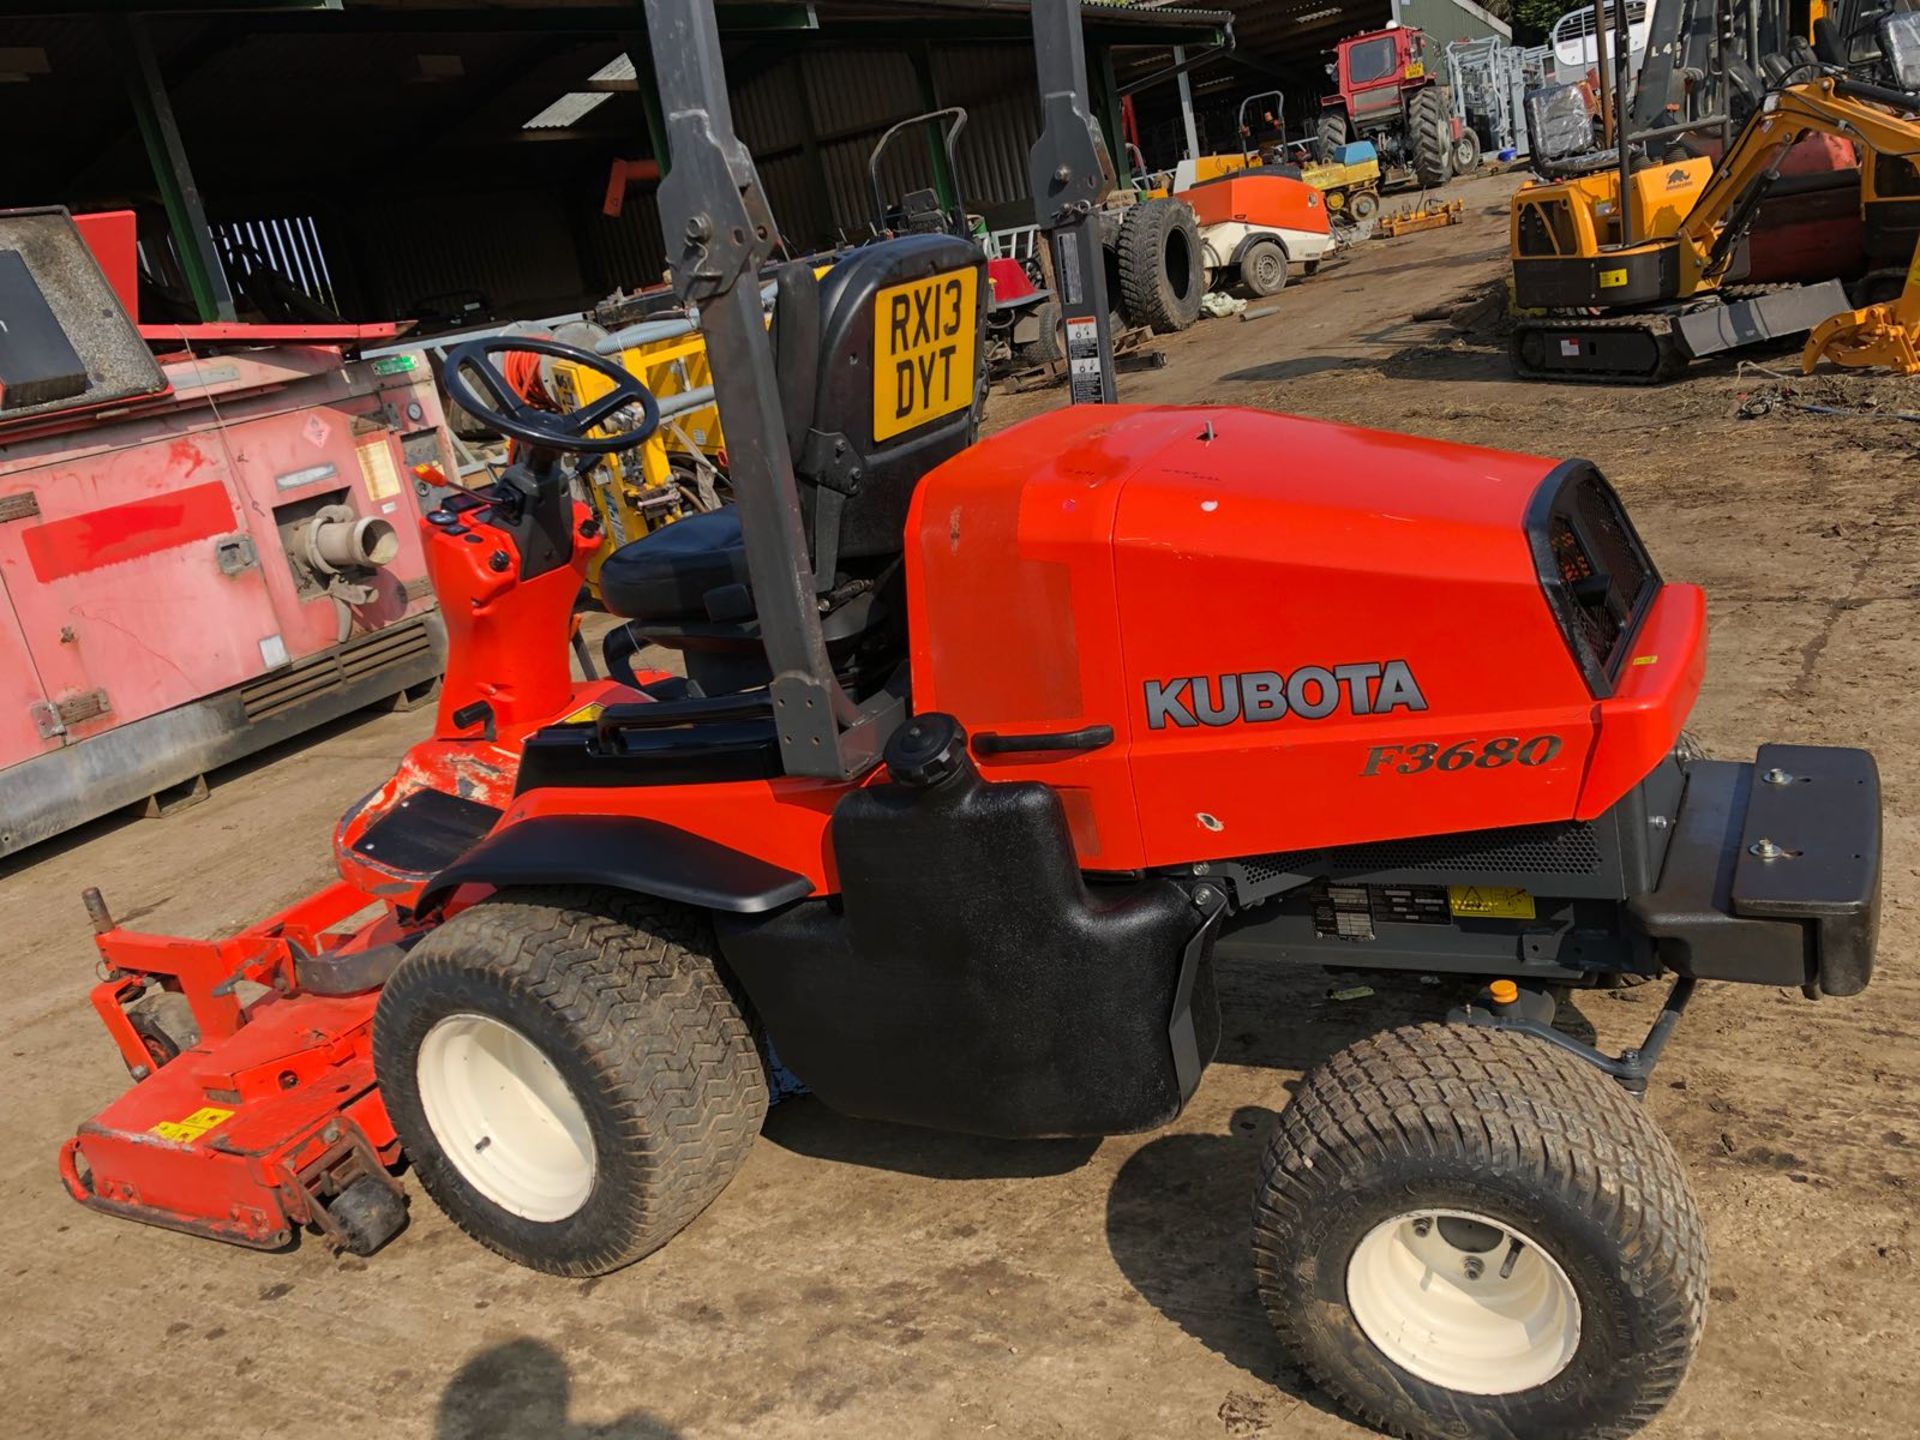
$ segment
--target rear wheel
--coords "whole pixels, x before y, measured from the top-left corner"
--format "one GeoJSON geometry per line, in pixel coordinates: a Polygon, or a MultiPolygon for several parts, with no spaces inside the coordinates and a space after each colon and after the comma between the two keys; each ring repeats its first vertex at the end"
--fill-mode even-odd
{"type": "Polygon", "coordinates": [[[1708,1283],[1703,1224],[1671,1146],[1615,1081],[1542,1041],[1508,1032],[1424,1024],[1368,1038],[1336,1054],[1306,1076],[1269,1142],[1255,1199],[1254,1244],[1258,1289],[1277,1333],[1323,1387],[1376,1428],[1417,1440],[1471,1434],[1597,1440],[1628,1435],[1650,1420],[1676,1391],[1698,1342],[1708,1283]]]}
{"type": "Polygon", "coordinates": [[[1452,170],[1455,175],[1467,175],[1478,169],[1481,159],[1481,147],[1479,138],[1471,127],[1464,127],[1460,138],[1454,144],[1452,155],[1452,170]]]}
{"type": "Polygon", "coordinates": [[[1430,86],[1416,94],[1408,105],[1409,144],[1412,166],[1421,185],[1430,188],[1441,186],[1451,177],[1454,142],[1451,133],[1451,123],[1441,92],[1437,87],[1430,86]]]}
{"type": "Polygon", "coordinates": [[[416,947],[386,984],[375,1016],[375,1067],[387,1108],[424,1188],[455,1223],[488,1247],[534,1269],[565,1275],[597,1275],[642,1258],[677,1233],[717,1196],[744,1160],[769,1103],[762,1065],[742,1012],[717,972],[707,920],[697,912],[648,898],[586,888],[508,890],[450,919],[416,947]]]}
{"type": "Polygon", "coordinates": [[[1348,199],[1347,212],[1356,223],[1363,223],[1378,214],[1380,203],[1378,195],[1370,189],[1351,193],[1348,199]]]}
{"type": "Polygon", "coordinates": [[[1322,112],[1316,128],[1316,141],[1319,158],[1323,161],[1332,161],[1334,152],[1347,143],[1349,133],[1345,116],[1337,112],[1322,112]]]}
{"type": "Polygon", "coordinates": [[[1123,308],[1130,323],[1149,325],[1158,334],[1188,329],[1197,319],[1207,286],[1199,234],[1192,210],[1182,200],[1149,200],[1129,208],[1121,224],[1117,257],[1123,308]]]}
{"type": "Polygon", "coordinates": [[[1253,242],[1242,254],[1239,264],[1239,282],[1253,297],[1264,297],[1279,293],[1288,281],[1288,260],[1285,250],[1276,240],[1264,239],[1253,242]]]}

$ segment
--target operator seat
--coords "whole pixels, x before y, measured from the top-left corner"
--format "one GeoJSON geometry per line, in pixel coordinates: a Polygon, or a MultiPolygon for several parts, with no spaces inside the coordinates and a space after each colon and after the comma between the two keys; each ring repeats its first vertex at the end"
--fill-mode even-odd
{"type": "MultiPolygon", "coordinates": [[[[928,470],[973,442],[984,371],[982,341],[987,290],[983,253],[969,241],[942,234],[905,236],[854,249],[816,281],[810,264],[796,261],[778,273],[772,345],[813,577],[830,658],[854,692],[875,688],[905,657],[904,609],[899,573],[907,511],[916,484],[928,470]],[[888,348],[897,304],[912,305],[915,283],[962,270],[973,270],[972,354],[965,379],[967,404],[897,434],[875,439],[875,395],[893,396],[893,383],[876,384],[875,368],[897,365],[888,348]]],[[[631,623],[608,638],[608,667],[620,674],[617,658],[648,642],[683,651],[689,680],[709,697],[752,688],[771,679],[757,625],[739,512],[731,505],[653,530],[615,550],[599,572],[603,604],[631,623]]],[[[898,422],[889,413],[880,417],[883,430],[898,422]]]]}

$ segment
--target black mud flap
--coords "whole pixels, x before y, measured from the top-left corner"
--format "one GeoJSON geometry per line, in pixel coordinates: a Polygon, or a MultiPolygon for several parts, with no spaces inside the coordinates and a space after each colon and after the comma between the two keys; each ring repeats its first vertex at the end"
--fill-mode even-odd
{"type": "Polygon", "coordinates": [[[1869,752],[1849,748],[1773,745],[1761,747],[1753,764],[1699,760],[1688,766],[1686,790],[1658,888],[1629,902],[1629,914],[1654,942],[1661,961],[1679,975],[1806,988],[1812,993],[1846,997],[1863,991],[1872,976],[1880,900],[1881,806],[1877,767],[1869,752]]]}
{"type": "Polygon", "coordinates": [[[1219,1018],[1210,947],[1223,898],[1213,886],[1188,891],[1156,877],[1088,884],[1079,871],[1061,799],[1049,786],[1030,782],[986,783],[965,760],[963,770],[931,786],[886,784],[854,790],[836,808],[830,833],[843,892],[768,916],[716,915],[724,958],[745,987],[779,1057],[824,1103],[856,1116],[1008,1138],[1130,1133],[1162,1125],[1177,1116],[1218,1044],[1219,1018]]]}

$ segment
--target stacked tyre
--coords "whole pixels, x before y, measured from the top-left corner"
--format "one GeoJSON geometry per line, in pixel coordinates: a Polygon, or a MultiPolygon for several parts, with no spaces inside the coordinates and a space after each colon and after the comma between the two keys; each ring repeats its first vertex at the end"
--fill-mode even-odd
{"type": "Polygon", "coordinates": [[[1198,227],[1190,206],[1171,198],[1147,200],[1128,209],[1120,226],[1116,255],[1122,311],[1129,324],[1149,326],[1156,334],[1186,330],[1197,320],[1207,284],[1198,227]]]}

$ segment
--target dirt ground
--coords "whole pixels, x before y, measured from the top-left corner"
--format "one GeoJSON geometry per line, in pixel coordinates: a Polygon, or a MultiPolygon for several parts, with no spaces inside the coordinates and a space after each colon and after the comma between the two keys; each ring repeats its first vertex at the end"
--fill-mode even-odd
{"type": "MultiPolygon", "coordinates": [[[[1334,1003],[1325,977],[1227,968],[1222,1052],[1186,1115],[1166,1132],[1100,1143],[993,1144],[850,1122],[805,1099],[777,1107],[745,1171],[712,1209],[656,1257],[604,1280],[565,1283],[517,1269],[468,1243],[416,1191],[411,1229],[373,1260],[332,1257],[320,1243],[268,1256],[107,1219],[74,1207],[54,1177],[56,1145],[127,1080],[84,997],[94,966],[79,890],[100,884],[123,921],[156,930],[223,934],[326,881],[332,820],[427,729],[422,715],[349,722],[216,777],[211,799],[174,819],[101,823],[0,867],[6,986],[0,997],[0,1248],[11,1311],[0,1344],[11,1434],[539,1437],[889,1436],[1356,1437],[1277,1351],[1253,1296],[1247,1237],[1249,1199],[1261,1137],[1303,1066],[1370,1029],[1423,1014],[1420,988],[1381,985],[1377,1001],[1334,1003]]],[[[1887,864],[1879,978],[1862,999],[1811,1004],[1791,993],[1711,986],[1688,1014],[1647,1102],[1685,1159],[1710,1227],[1716,1267],[1706,1339],[1689,1381],[1650,1435],[1672,1440],[1911,1436],[1920,1365],[1920,1043],[1920,913],[1920,715],[1910,703],[1920,676],[1920,422],[1920,382],[1781,382],[1723,365],[1660,392],[1531,386],[1510,381],[1484,296],[1502,273],[1507,179],[1467,183],[1465,225],[1362,247],[1351,259],[1283,292],[1271,319],[1211,321],[1166,342],[1167,368],[1122,378],[1128,401],[1240,403],[1599,462],[1621,490],[1668,577],[1703,582],[1712,596],[1713,653],[1696,729],[1723,754],[1778,738],[1871,745],[1886,778],[1887,864]]],[[[1581,1002],[1604,1042],[1636,1039],[1661,999],[1644,989],[1581,1002]]],[[[996,424],[1059,401],[1052,395],[995,401],[996,424]]]]}

